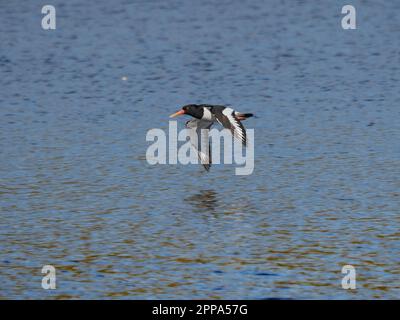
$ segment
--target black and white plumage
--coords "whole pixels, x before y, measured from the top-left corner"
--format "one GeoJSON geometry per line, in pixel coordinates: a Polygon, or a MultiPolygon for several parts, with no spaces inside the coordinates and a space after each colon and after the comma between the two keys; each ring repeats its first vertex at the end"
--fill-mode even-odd
{"type": "Polygon", "coordinates": [[[197,119],[193,119],[186,122],[186,127],[189,133],[190,140],[192,144],[198,155],[199,159],[201,163],[208,172],[211,165],[211,145],[209,139],[209,130],[213,123],[212,121],[203,120],[197,119]]]}
{"type": "MultiPolygon", "coordinates": [[[[234,137],[242,142],[242,144],[246,146],[247,142],[246,131],[241,122],[241,121],[253,116],[251,113],[240,113],[229,107],[221,105],[198,104],[200,105],[192,104],[183,106],[181,110],[171,115],[170,117],[187,114],[195,118],[196,119],[191,120],[186,123],[186,128],[192,131],[192,134],[196,134],[200,145],[200,139],[208,139],[208,131],[215,122],[220,123],[225,128],[229,129],[234,137]],[[200,134],[204,131],[204,137],[200,134]]],[[[208,142],[208,150],[199,150],[200,147],[196,148],[200,159],[206,170],[209,170],[211,163],[211,150],[208,142]]]]}
{"type": "Polygon", "coordinates": [[[233,136],[238,139],[246,146],[247,142],[246,131],[239,119],[242,118],[242,121],[248,117],[252,116],[252,114],[242,114],[233,110],[232,108],[226,107],[222,109],[218,108],[214,108],[214,113],[216,118],[218,122],[226,128],[230,130],[233,136]]]}

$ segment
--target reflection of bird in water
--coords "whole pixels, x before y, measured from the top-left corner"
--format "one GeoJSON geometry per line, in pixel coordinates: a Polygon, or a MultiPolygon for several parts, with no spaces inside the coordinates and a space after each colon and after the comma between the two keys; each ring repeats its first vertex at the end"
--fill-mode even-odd
{"type": "Polygon", "coordinates": [[[215,191],[211,190],[201,190],[201,191],[184,199],[184,200],[188,202],[192,205],[197,209],[201,211],[214,211],[218,206],[218,201],[217,194],[215,191]]]}
{"type": "Polygon", "coordinates": [[[228,202],[224,202],[220,195],[215,191],[210,189],[202,190],[192,195],[183,199],[194,207],[194,211],[198,212],[226,214],[239,214],[245,212],[253,212],[257,213],[258,211],[250,202],[248,199],[239,197],[237,199],[241,200],[234,203],[228,202]]]}

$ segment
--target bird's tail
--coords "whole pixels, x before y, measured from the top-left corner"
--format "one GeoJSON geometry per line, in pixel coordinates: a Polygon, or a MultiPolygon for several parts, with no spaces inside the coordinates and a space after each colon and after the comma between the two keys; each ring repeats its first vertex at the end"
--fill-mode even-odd
{"type": "Polygon", "coordinates": [[[240,120],[244,120],[250,117],[253,117],[253,114],[251,113],[245,113],[235,112],[235,116],[240,120]]]}

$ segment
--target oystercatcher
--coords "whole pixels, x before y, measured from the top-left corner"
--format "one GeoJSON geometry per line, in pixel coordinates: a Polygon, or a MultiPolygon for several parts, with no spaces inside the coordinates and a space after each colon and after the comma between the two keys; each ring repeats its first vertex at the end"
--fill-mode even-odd
{"type": "Polygon", "coordinates": [[[182,109],[171,115],[170,118],[186,114],[196,118],[186,122],[186,127],[189,131],[190,136],[196,134],[197,136],[198,145],[193,145],[197,151],[200,161],[208,172],[211,165],[211,148],[209,142],[208,131],[215,122],[219,123],[224,127],[230,130],[233,136],[241,141],[245,147],[247,143],[246,132],[241,122],[241,121],[253,116],[253,113],[240,113],[229,107],[221,105],[198,104],[190,104],[182,107],[182,109]],[[208,146],[204,151],[201,146],[208,146]],[[203,140],[203,144],[199,142],[203,140]]]}

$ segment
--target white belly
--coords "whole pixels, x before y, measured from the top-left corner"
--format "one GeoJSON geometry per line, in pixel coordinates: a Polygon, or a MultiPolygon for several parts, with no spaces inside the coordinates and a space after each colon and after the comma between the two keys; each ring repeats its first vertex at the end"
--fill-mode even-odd
{"type": "Polygon", "coordinates": [[[210,121],[214,121],[215,119],[214,115],[212,114],[208,108],[204,108],[203,111],[204,109],[203,113],[202,120],[210,121]]]}

